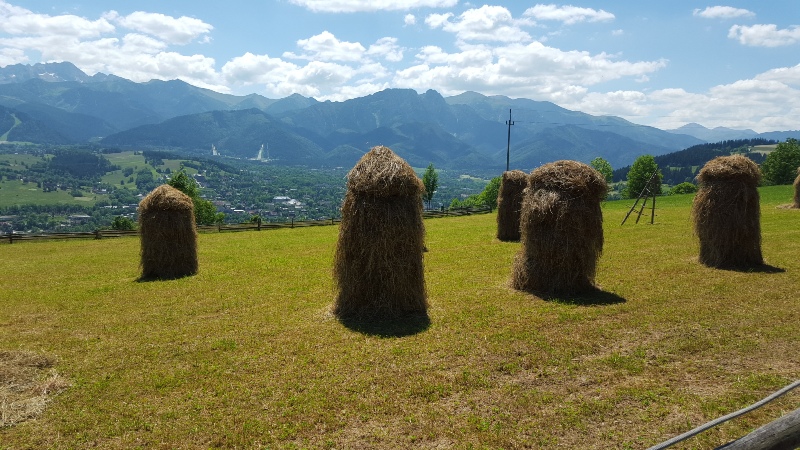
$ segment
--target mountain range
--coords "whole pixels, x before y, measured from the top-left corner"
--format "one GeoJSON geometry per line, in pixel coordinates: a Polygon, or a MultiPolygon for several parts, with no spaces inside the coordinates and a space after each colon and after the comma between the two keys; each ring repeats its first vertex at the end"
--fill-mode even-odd
{"type": "Polygon", "coordinates": [[[800,135],[796,132],[756,133],[751,130],[710,129],[694,124],[667,131],[640,125],[612,116],[595,116],[562,108],[550,102],[485,95],[469,92],[445,98],[433,89],[421,94],[409,89],[390,89],[342,102],[322,102],[296,94],[282,99],[270,99],[256,94],[237,96],[199,88],[178,80],[138,83],[112,75],[100,74],[89,76],[69,62],[26,65],[10,65],[0,69],[0,140],[55,144],[97,142],[101,145],[128,148],[166,148],[190,153],[212,155],[212,146],[222,156],[254,159],[263,145],[262,156],[276,164],[350,166],[373,145],[387,145],[417,168],[432,164],[444,168],[500,170],[505,167],[510,132],[509,166],[527,171],[550,160],[571,159],[587,162],[599,155],[616,167],[628,165],[640,154],[660,155],[710,141],[758,137],[777,139],[800,135]]]}

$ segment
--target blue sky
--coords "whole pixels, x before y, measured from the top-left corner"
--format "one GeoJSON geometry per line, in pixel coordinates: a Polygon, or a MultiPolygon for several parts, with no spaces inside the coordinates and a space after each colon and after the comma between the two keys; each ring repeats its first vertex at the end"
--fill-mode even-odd
{"type": "Polygon", "coordinates": [[[795,0],[704,2],[690,1],[580,1],[565,3],[542,3],[523,1],[470,2],[459,0],[276,0],[215,2],[183,1],[0,0],[0,66],[69,60],[87,73],[110,73],[139,82],[155,79],[180,79],[201,87],[239,95],[254,93],[277,99],[296,93],[322,100],[342,101],[390,88],[435,89],[447,97],[466,91],[550,101],[568,109],[621,116],[633,122],[668,129],[694,121],[708,127],[748,128],[761,131],[800,129],[800,3],[795,0]]]}

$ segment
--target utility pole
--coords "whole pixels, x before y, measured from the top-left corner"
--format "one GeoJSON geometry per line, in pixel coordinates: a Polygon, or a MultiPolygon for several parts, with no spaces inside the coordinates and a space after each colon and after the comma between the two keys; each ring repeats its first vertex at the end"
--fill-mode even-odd
{"type": "Polygon", "coordinates": [[[510,146],[511,126],[514,125],[514,121],[511,120],[511,109],[509,109],[509,120],[505,122],[508,126],[508,130],[507,151],[507,160],[506,171],[509,171],[510,148],[510,146]]]}

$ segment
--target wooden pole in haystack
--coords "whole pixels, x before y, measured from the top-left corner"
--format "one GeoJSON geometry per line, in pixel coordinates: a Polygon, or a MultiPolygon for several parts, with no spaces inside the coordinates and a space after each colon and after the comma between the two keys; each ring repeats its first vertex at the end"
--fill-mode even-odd
{"type": "Polygon", "coordinates": [[[339,234],[334,261],[334,275],[338,291],[333,312],[338,318],[390,319],[411,314],[427,314],[427,297],[423,270],[424,228],[422,217],[422,196],[424,186],[411,167],[387,147],[377,146],[364,155],[348,174],[347,190],[342,207],[339,234]]]}
{"type": "Polygon", "coordinates": [[[574,161],[558,161],[536,168],[529,176],[522,203],[521,224],[521,236],[522,246],[515,258],[512,273],[511,286],[516,289],[540,295],[555,296],[589,293],[596,290],[595,282],[596,267],[602,252],[603,245],[602,212],[599,204],[605,197],[608,187],[603,175],[588,165],[574,161]]]}
{"type": "Polygon", "coordinates": [[[173,279],[196,274],[198,270],[197,241],[193,203],[190,197],[177,189],[165,184],[158,187],[146,196],[139,204],[139,223],[141,266],[141,279],[173,279]]]}
{"type": "Polygon", "coordinates": [[[753,161],[743,155],[720,156],[708,162],[698,173],[699,188],[693,202],[692,215],[695,232],[700,242],[700,250],[699,261],[706,266],[718,268],[746,268],[764,265],[761,248],[760,213],[759,195],[757,189],[761,176],[759,168],[753,161]]]}
{"type": "Polygon", "coordinates": [[[523,192],[527,184],[527,175],[523,172],[518,170],[504,172],[502,176],[497,202],[497,238],[502,241],[515,242],[521,240],[520,225],[520,221],[523,192]]]}

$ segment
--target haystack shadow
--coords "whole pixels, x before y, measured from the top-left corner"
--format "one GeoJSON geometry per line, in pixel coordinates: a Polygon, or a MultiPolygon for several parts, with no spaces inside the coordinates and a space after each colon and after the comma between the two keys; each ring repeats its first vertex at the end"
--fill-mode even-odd
{"type": "Polygon", "coordinates": [[[785,269],[767,264],[747,266],[736,267],[738,266],[720,267],[715,267],[715,269],[735,272],[746,273],[763,273],[768,274],[785,273],[786,271],[785,269]]]}
{"type": "Polygon", "coordinates": [[[349,316],[336,318],[342,325],[349,329],[366,335],[375,336],[383,338],[393,338],[411,336],[426,331],[430,326],[431,322],[427,313],[412,313],[414,314],[403,315],[392,318],[376,318],[349,316]]]}
{"type": "Polygon", "coordinates": [[[178,280],[180,279],[194,276],[196,274],[189,274],[185,275],[179,275],[162,277],[156,276],[141,276],[133,280],[137,283],[143,283],[159,281],[167,281],[178,280]]]}
{"type": "Polygon", "coordinates": [[[619,295],[599,289],[595,289],[584,293],[569,295],[556,295],[531,292],[546,301],[556,303],[581,306],[602,306],[625,303],[627,300],[619,295]]]}

